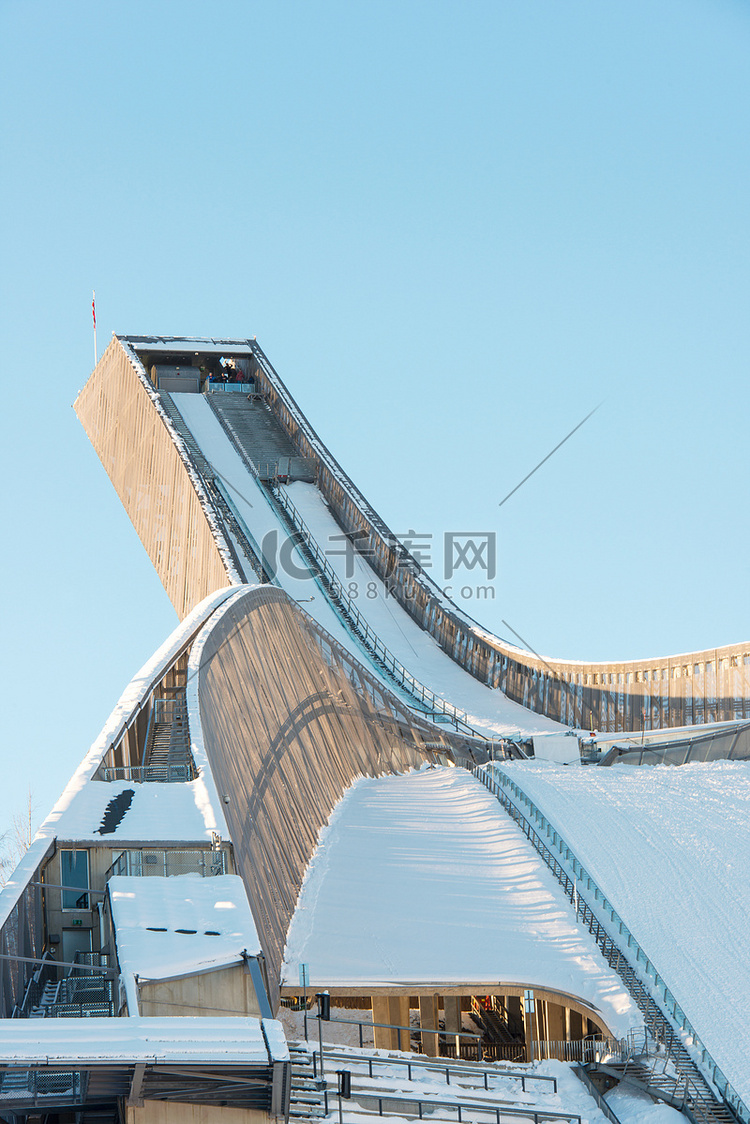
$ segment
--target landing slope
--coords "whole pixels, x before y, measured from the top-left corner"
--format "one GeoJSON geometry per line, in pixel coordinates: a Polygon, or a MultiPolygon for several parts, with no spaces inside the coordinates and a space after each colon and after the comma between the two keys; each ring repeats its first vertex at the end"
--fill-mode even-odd
{"type": "Polygon", "coordinates": [[[430,768],[405,775],[357,780],[334,810],[309,867],[289,932],[282,975],[284,982],[297,983],[299,963],[309,963],[312,984],[363,989],[370,985],[475,985],[481,989],[498,980],[528,987],[547,987],[580,997],[600,1011],[609,1029],[619,1036],[641,1023],[638,1012],[618,977],[610,970],[589,934],[576,925],[574,910],[532,846],[481,783],[462,769],[430,768]]]}
{"type": "Polygon", "coordinates": [[[748,952],[748,921],[750,909],[750,762],[722,762],[674,766],[582,768],[535,764],[501,766],[546,815],[592,875],[661,974],[721,1069],[746,1102],[750,1099],[750,1059],[747,1014],[750,1004],[750,956],[748,952]]]}

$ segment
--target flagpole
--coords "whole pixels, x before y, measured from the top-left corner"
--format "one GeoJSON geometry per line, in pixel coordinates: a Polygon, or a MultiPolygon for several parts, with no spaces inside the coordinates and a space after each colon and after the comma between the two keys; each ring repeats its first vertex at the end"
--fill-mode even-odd
{"type": "Polygon", "coordinates": [[[94,367],[96,367],[98,362],[98,357],[96,333],[96,323],[95,300],[95,291],[92,291],[92,311],[93,319],[94,341],[94,367]]]}

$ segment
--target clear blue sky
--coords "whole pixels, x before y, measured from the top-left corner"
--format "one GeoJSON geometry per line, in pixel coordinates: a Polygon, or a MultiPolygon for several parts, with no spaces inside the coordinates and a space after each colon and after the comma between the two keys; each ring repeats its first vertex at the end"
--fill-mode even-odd
{"type": "Polygon", "coordinates": [[[166,596],[70,406],[92,369],[91,290],[96,287],[100,351],[113,332],[257,337],[324,439],[394,531],[496,530],[501,555],[496,601],[477,612],[484,624],[507,636],[504,619],[542,653],[589,659],[656,655],[748,639],[748,406],[750,7],[744,0],[381,2],[96,3],[1,0],[1,310],[3,518],[2,829],[32,786],[39,818],[46,813],[132,675],[177,622],[166,596]],[[498,501],[600,400],[596,415],[501,509],[498,501]]]}

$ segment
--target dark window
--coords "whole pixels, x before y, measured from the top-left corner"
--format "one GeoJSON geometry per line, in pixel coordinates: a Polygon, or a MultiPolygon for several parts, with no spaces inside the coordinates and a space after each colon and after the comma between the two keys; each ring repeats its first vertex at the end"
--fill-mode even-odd
{"type": "Polygon", "coordinates": [[[89,869],[88,852],[84,849],[78,850],[61,850],[61,885],[67,888],[62,891],[62,910],[69,910],[80,909],[89,910],[89,896],[86,892],[89,888],[89,869]]]}

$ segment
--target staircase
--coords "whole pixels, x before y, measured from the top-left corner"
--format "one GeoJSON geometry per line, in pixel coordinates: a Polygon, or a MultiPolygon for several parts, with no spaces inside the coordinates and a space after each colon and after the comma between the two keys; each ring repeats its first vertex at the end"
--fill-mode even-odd
{"type": "Polygon", "coordinates": [[[493,995],[491,1008],[487,1008],[481,1005],[476,997],[472,997],[472,1006],[470,1017],[492,1044],[515,1047],[519,1050],[519,1060],[525,1060],[525,1037],[522,1025],[518,1025],[497,997],[493,995]]]}
{"type": "Polygon", "coordinates": [[[341,1045],[325,1047],[325,1078],[319,1078],[319,1057],[312,1043],[289,1043],[292,1066],[290,1119],[319,1119],[325,1115],[334,1116],[337,1103],[337,1071],[349,1071],[351,1082],[351,1098],[342,1105],[349,1119],[354,1115],[430,1119],[448,1124],[476,1118],[508,1122],[509,1117],[543,1124],[581,1120],[574,1108],[572,1113],[565,1110],[565,1094],[558,1092],[558,1078],[538,1071],[536,1067],[510,1068],[427,1057],[419,1054],[389,1050],[370,1051],[341,1045]]]}
{"type": "Polygon", "coordinates": [[[162,405],[171,422],[184,444],[194,471],[198,474],[209,497],[216,509],[228,533],[224,536],[227,549],[231,555],[238,572],[248,580],[258,579],[263,582],[269,581],[271,577],[266,571],[255,545],[249,541],[226,500],[217,481],[215,470],[200,449],[170,395],[161,391],[160,396],[162,405]],[[244,554],[254,573],[249,572],[240,559],[232,541],[232,535],[238,541],[244,554]]]}
{"type": "Polygon", "coordinates": [[[685,1049],[672,1031],[672,1041],[666,1041],[654,1050],[645,1037],[638,1045],[631,1040],[629,1047],[620,1061],[609,1059],[605,1062],[588,1063],[585,1067],[590,1076],[598,1074],[615,1081],[630,1084],[656,1101],[662,1101],[682,1111],[695,1124],[737,1124],[737,1118],[728,1105],[715,1099],[708,1088],[704,1079],[685,1049]]]}
{"type": "Polygon", "coordinates": [[[317,1076],[315,1057],[305,1045],[297,1045],[289,1043],[291,1063],[291,1076],[289,1118],[299,1120],[316,1120],[326,1118],[327,1098],[325,1092],[325,1082],[317,1076]]]}
{"type": "Polygon", "coordinates": [[[189,746],[189,737],[185,696],[183,692],[173,698],[154,698],[151,724],[144,755],[144,780],[154,782],[188,781],[194,779],[196,773],[189,746]]]}
{"type": "Polygon", "coordinates": [[[48,980],[45,984],[38,1003],[31,1008],[29,1015],[30,1018],[42,1018],[47,1016],[50,1009],[57,1002],[60,990],[61,981],[48,980]]]}
{"type": "MultiPolygon", "coordinates": [[[[715,1095],[707,1080],[686,1049],[681,1038],[623,952],[579,892],[571,876],[551,850],[521,809],[501,786],[482,768],[473,772],[495,795],[503,808],[519,826],[555,876],[572,903],[575,899],[577,917],[588,929],[609,965],[620,977],[642,1013],[648,1034],[639,1047],[633,1042],[624,1061],[632,1074],[637,1061],[647,1055],[651,1064],[647,1075],[655,1081],[654,1088],[659,1089],[664,1083],[657,1075],[657,1067],[670,1061],[677,1075],[671,1079],[671,1086],[683,1112],[696,1124],[738,1124],[739,1119],[727,1102],[715,1095]],[[649,1042],[657,1044],[658,1054],[655,1059],[649,1042]]],[[[607,1072],[601,1063],[591,1063],[587,1068],[590,1073],[607,1072]]],[[[665,1094],[656,1092],[655,1097],[667,1099],[665,1094]]],[[[548,823],[547,830],[560,839],[548,823]]],[[[565,844],[569,857],[573,853],[565,844]]]]}

